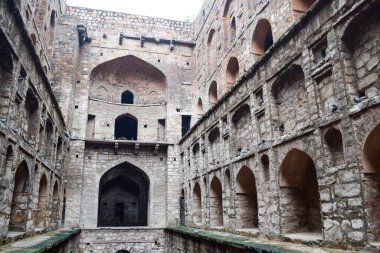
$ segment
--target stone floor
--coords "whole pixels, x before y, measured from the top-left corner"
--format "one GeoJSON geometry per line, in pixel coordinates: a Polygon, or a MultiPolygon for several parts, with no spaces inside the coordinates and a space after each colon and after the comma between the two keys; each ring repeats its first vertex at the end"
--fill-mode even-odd
{"type": "Polygon", "coordinates": [[[81,230],[62,229],[47,233],[42,235],[38,235],[28,238],[11,243],[0,247],[0,252],[24,253],[43,252],[63,242],[75,234],[79,233],[81,230]]]}

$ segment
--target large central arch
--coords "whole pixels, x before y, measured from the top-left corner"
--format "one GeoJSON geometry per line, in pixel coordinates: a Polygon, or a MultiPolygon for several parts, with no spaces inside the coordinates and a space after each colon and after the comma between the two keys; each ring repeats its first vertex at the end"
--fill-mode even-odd
{"type": "Polygon", "coordinates": [[[125,162],[114,167],[105,173],[102,177],[99,184],[98,224],[98,227],[117,227],[140,226],[148,226],[148,216],[149,188],[150,184],[148,176],[140,169],[129,163],[125,162]]]}

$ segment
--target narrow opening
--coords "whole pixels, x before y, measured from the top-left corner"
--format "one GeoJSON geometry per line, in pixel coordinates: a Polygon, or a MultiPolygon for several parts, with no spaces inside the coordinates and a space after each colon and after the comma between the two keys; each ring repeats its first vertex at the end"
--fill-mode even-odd
{"type": "Polygon", "coordinates": [[[191,116],[187,115],[182,115],[182,136],[184,136],[190,129],[191,116]]]}
{"type": "Polygon", "coordinates": [[[209,91],[209,102],[213,104],[217,103],[218,98],[217,91],[217,85],[216,81],[213,81],[210,86],[209,91]]]}
{"type": "Polygon", "coordinates": [[[261,158],[261,162],[263,173],[264,181],[266,181],[266,182],[270,180],[270,174],[269,159],[267,155],[265,153],[264,156],[263,154],[261,158]]]}
{"type": "Polygon", "coordinates": [[[115,120],[115,131],[114,136],[115,134],[115,139],[122,140],[137,140],[137,134],[138,122],[136,118],[131,115],[127,114],[119,117],[115,120]]]}
{"type": "Polygon", "coordinates": [[[96,116],[94,115],[90,115],[89,113],[87,121],[86,136],[87,139],[94,139],[95,129],[95,122],[96,116]]]}
{"type": "Polygon", "coordinates": [[[123,104],[133,104],[134,102],[134,97],[133,93],[128,90],[127,90],[122,93],[121,102],[123,104]]]}
{"type": "Polygon", "coordinates": [[[326,132],[325,136],[325,140],[328,147],[328,151],[330,152],[330,166],[335,166],[339,165],[344,164],[344,159],[343,144],[341,132],[338,129],[332,128],[326,132]]]}

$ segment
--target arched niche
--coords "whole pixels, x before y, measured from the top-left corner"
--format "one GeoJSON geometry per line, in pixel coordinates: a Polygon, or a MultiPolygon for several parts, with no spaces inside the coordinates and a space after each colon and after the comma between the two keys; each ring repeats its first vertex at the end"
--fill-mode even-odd
{"type": "Polygon", "coordinates": [[[273,110],[273,114],[277,121],[276,129],[281,134],[285,132],[291,132],[299,128],[308,120],[309,112],[309,108],[305,83],[305,77],[301,66],[294,64],[287,69],[283,71],[275,81],[272,86],[273,110]]]}
{"type": "Polygon", "coordinates": [[[210,145],[209,158],[209,162],[211,165],[215,165],[217,164],[219,160],[220,154],[219,149],[220,151],[220,131],[218,127],[215,127],[215,128],[211,130],[208,136],[209,143],[210,145]]]}
{"type": "Polygon", "coordinates": [[[58,182],[57,180],[54,184],[53,188],[52,203],[51,208],[51,212],[50,223],[52,227],[58,227],[59,215],[59,191],[58,182]]]}
{"type": "Polygon", "coordinates": [[[27,140],[33,143],[36,141],[39,129],[39,102],[37,97],[34,92],[30,87],[27,91],[25,101],[26,118],[27,122],[26,127],[26,132],[27,140]]]}
{"type": "Polygon", "coordinates": [[[302,13],[307,11],[316,1],[317,0],[292,0],[292,6],[293,10],[298,12],[302,12],[302,13]]]}
{"type": "Polygon", "coordinates": [[[253,173],[249,167],[243,166],[240,170],[236,178],[236,195],[235,199],[236,217],[237,217],[236,224],[236,228],[240,229],[253,228],[258,227],[258,208],[257,197],[256,182],[255,177],[253,173]]]}
{"type": "Polygon", "coordinates": [[[99,185],[98,227],[119,227],[142,226],[148,226],[148,214],[150,181],[147,175],[140,169],[127,162],[121,164],[120,164],[109,170],[101,177],[99,185]]]}
{"type": "Polygon", "coordinates": [[[380,1],[375,1],[365,9],[359,12],[345,28],[342,38],[342,45],[345,52],[345,66],[347,89],[348,93],[353,97],[352,103],[358,103],[354,101],[354,97],[365,98],[371,98],[377,96],[380,90],[379,85],[379,79],[380,65],[378,60],[380,57],[380,49],[377,45],[377,43],[370,43],[373,41],[380,41],[380,35],[379,31],[380,27],[380,16],[378,13],[380,6],[380,1]]]}
{"type": "Polygon", "coordinates": [[[138,119],[133,116],[129,114],[125,114],[116,118],[115,123],[115,130],[114,135],[115,139],[122,140],[137,140],[138,138],[138,119]]]}
{"type": "Polygon", "coordinates": [[[27,215],[29,201],[30,183],[30,179],[28,167],[25,161],[22,161],[18,166],[15,172],[13,193],[11,207],[9,226],[9,231],[13,231],[22,232],[26,231],[27,215]]]}
{"type": "Polygon", "coordinates": [[[218,98],[217,82],[213,81],[210,86],[209,89],[209,101],[212,105],[213,104],[217,103],[218,99],[218,98]]]}
{"type": "Polygon", "coordinates": [[[367,173],[380,173],[380,122],[368,135],[365,141],[363,151],[363,160],[364,172],[367,173]]]}
{"type": "Polygon", "coordinates": [[[6,37],[0,29],[0,85],[0,116],[5,118],[8,114],[12,84],[13,80],[13,71],[14,69],[12,51],[9,43],[6,37]]]}
{"type": "Polygon", "coordinates": [[[223,17],[227,17],[230,11],[231,7],[231,5],[234,0],[226,0],[223,11],[223,17]]]}
{"type": "Polygon", "coordinates": [[[211,182],[210,187],[210,226],[215,227],[219,226],[223,226],[223,211],[222,190],[222,186],[220,180],[215,176],[214,176],[211,182]]]}
{"type": "Polygon", "coordinates": [[[204,112],[203,106],[203,102],[201,98],[198,98],[196,109],[196,112],[198,115],[202,115],[204,112]]]}
{"type": "Polygon", "coordinates": [[[225,93],[229,88],[233,86],[237,80],[239,76],[239,65],[238,61],[236,57],[231,57],[228,62],[226,70],[226,84],[224,90],[225,93]]]}
{"type": "Polygon", "coordinates": [[[210,47],[212,44],[213,38],[215,33],[215,29],[211,29],[208,36],[207,42],[207,46],[210,47]]]}
{"type": "Polygon", "coordinates": [[[282,213],[282,233],[291,233],[308,232],[321,233],[321,215],[319,189],[314,162],[309,155],[302,151],[297,149],[292,149],[287,154],[281,164],[280,169],[280,202],[282,213]]]}
{"type": "Polygon", "coordinates": [[[121,95],[121,103],[124,104],[133,104],[134,102],[134,95],[131,91],[128,90],[124,91],[121,95]]]}
{"type": "Polygon", "coordinates": [[[326,131],[326,132],[324,136],[325,142],[327,145],[330,161],[329,160],[329,165],[332,166],[336,166],[344,164],[344,158],[343,141],[341,131],[335,128],[331,128],[326,131]]]}
{"type": "Polygon", "coordinates": [[[90,74],[90,97],[115,103],[119,103],[121,95],[125,90],[133,91],[134,97],[134,104],[162,104],[166,102],[167,90],[167,79],[163,72],[151,64],[137,57],[130,55],[118,58],[103,63],[95,67],[90,74]],[[100,87],[107,89],[107,93],[104,93],[100,87]],[[150,94],[152,91],[156,92],[154,96],[150,94]]]}
{"type": "Polygon", "coordinates": [[[192,204],[192,217],[193,223],[197,223],[198,224],[202,222],[202,201],[201,190],[200,186],[198,182],[196,182],[193,189],[192,204]]]}
{"type": "Polygon", "coordinates": [[[47,179],[45,174],[43,174],[39,182],[38,199],[37,207],[36,218],[35,226],[39,228],[44,228],[46,224],[46,214],[47,208],[48,188],[48,184],[47,179]]]}
{"type": "Polygon", "coordinates": [[[236,37],[236,29],[237,31],[236,24],[236,20],[234,16],[231,21],[230,27],[229,30],[230,42],[233,43],[235,41],[236,37]]]}
{"type": "Polygon", "coordinates": [[[240,154],[244,150],[248,149],[250,145],[251,135],[251,110],[249,105],[245,103],[238,108],[234,113],[232,117],[232,131],[233,133],[231,137],[232,151],[236,154],[240,154]]]}
{"type": "Polygon", "coordinates": [[[254,30],[252,38],[252,52],[257,55],[261,55],[265,53],[273,44],[273,38],[272,31],[270,23],[267,19],[260,19],[257,24],[254,30]]]}

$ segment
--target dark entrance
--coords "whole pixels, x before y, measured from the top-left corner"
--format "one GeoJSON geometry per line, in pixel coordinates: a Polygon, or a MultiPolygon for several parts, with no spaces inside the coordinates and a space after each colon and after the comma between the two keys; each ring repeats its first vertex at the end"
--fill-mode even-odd
{"type": "Polygon", "coordinates": [[[132,226],[147,226],[149,186],[149,180],[147,175],[143,171],[128,163],[123,163],[110,170],[101,177],[99,190],[98,227],[109,227],[132,226]]]}

